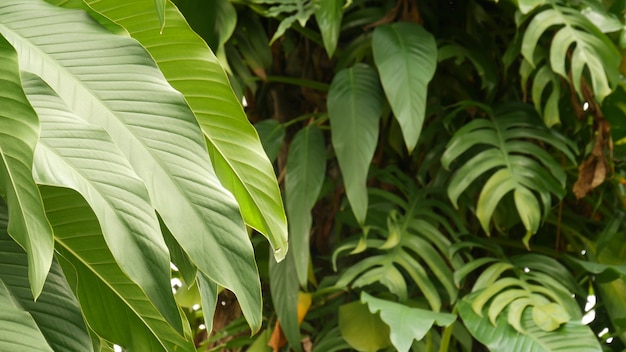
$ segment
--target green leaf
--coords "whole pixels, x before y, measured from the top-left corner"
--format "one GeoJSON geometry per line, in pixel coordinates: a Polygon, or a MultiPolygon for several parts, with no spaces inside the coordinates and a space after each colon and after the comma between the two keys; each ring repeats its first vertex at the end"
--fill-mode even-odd
{"type": "Polygon", "coordinates": [[[87,203],[78,193],[64,188],[42,187],[41,190],[49,219],[55,231],[57,258],[81,306],[82,312],[90,328],[101,337],[130,350],[171,351],[195,351],[192,341],[184,338],[168,323],[150,301],[144,292],[125,275],[116,263],[105,242],[97,218],[87,203]]]}
{"type": "Polygon", "coordinates": [[[197,283],[201,298],[202,310],[204,320],[206,328],[207,334],[210,334],[213,328],[213,323],[218,297],[218,286],[203,274],[201,272],[197,277],[197,283]]]}
{"type": "Polygon", "coordinates": [[[159,21],[160,25],[160,33],[162,33],[163,29],[165,26],[165,9],[167,1],[168,0],[154,0],[154,5],[157,13],[157,17],[159,21]]]}
{"type": "Polygon", "coordinates": [[[554,72],[569,80],[571,75],[571,82],[579,96],[582,97],[581,79],[586,69],[588,73],[592,84],[594,94],[600,102],[612,92],[611,86],[616,86],[619,75],[618,68],[622,57],[613,43],[596,27],[576,9],[553,5],[552,7],[540,12],[534,16],[524,34],[521,52],[524,57],[531,65],[535,66],[535,51],[540,38],[550,27],[559,25],[559,29],[551,40],[550,55],[550,64],[554,72]],[[571,58],[569,64],[566,66],[566,58],[571,58]]]}
{"type": "Polygon", "coordinates": [[[339,328],[344,339],[350,346],[358,351],[374,352],[392,345],[389,338],[390,332],[389,327],[381,320],[380,315],[371,313],[366,304],[357,301],[351,303],[345,304],[339,307],[339,328]]]}
{"type": "Polygon", "coordinates": [[[86,199],[98,217],[107,244],[123,271],[145,291],[155,305],[174,327],[182,331],[181,319],[171,292],[169,269],[170,257],[159,228],[159,222],[151,205],[147,190],[125,157],[102,128],[89,124],[73,114],[53,90],[36,76],[24,72],[23,78],[24,89],[40,120],[42,132],[35,152],[34,173],[38,183],[75,189],[86,199]]]}
{"type": "Polygon", "coordinates": [[[236,10],[231,2],[227,0],[213,0],[209,2],[201,0],[173,0],[176,5],[194,31],[200,35],[214,52],[224,45],[231,36],[235,28],[238,19],[236,10]]]}
{"type": "Polygon", "coordinates": [[[559,198],[564,197],[566,176],[562,168],[545,149],[529,141],[533,139],[549,144],[573,160],[571,151],[576,149],[569,142],[537,121],[536,115],[527,105],[517,104],[499,106],[489,119],[474,119],[458,130],[449,142],[441,159],[442,165],[447,168],[453,160],[466,153],[472,148],[478,146],[482,148],[456,171],[451,180],[448,189],[448,194],[452,202],[456,207],[459,196],[474,182],[480,177],[495,170],[487,179],[480,194],[477,205],[476,214],[484,231],[490,233],[489,224],[496,208],[507,194],[513,191],[517,212],[528,233],[533,234],[537,231],[542,220],[551,209],[551,193],[559,198]],[[537,199],[541,200],[542,207],[537,199]]]}
{"type": "Polygon", "coordinates": [[[317,200],[325,177],[326,165],[326,154],[324,137],[320,129],[314,124],[299,131],[292,141],[287,158],[285,185],[286,208],[289,219],[290,241],[295,252],[295,267],[301,286],[306,287],[310,254],[309,241],[312,219],[311,212],[317,200]]]}
{"type": "Polygon", "coordinates": [[[331,128],[332,143],[344,181],[347,196],[356,219],[360,224],[364,224],[368,209],[367,180],[368,170],[378,143],[379,127],[379,122],[384,100],[383,93],[375,70],[364,64],[358,64],[352,68],[342,70],[336,74],[329,89],[327,105],[331,128]]]}
{"type": "Polygon", "coordinates": [[[39,123],[36,113],[30,105],[21,87],[17,55],[16,51],[2,35],[4,30],[0,29],[0,95],[0,155],[0,196],[6,199],[9,210],[8,234],[27,252],[29,264],[29,277],[33,295],[36,299],[41,292],[52,261],[53,253],[53,234],[44,212],[41,197],[32,175],[32,168],[34,151],[39,135],[39,123]]]}
{"type": "MultiPolygon", "coordinates": [[[[8,0],[0,10],[0,31],[25,54],[20,56],[20,67],[41,76],[57,93],[75,114],[105,129],[145,183],[154,207],[198,268],[216,282],[232,291],[239,297],[242,309],[254,330],[260,326],[261,306],[260,288],[253,251],[235,200],[219,183],[206,152],[206,145],[193,114],[180,94],[170,87],[146,51],[134,39],[113,35],[93,21],[86,21],[83,12],[57,8],[41,2],[8,0]],[[25,20],[31,24],[27,29],[23,25],[25,20]]],[[[119,7],[125,15],[142,13],[155,21],[154,32],[158,36],[158,23],[152,14],[152,2],[146,0],[133,5],[146,5],[145,12],[119,7]]]]}
{"type": "Polygon", "coordinates": [[[568,322],[570,319],[569,315],[561,305],[554,303],[549,303],[542,305],[535,305],[532,310],[532,317],[534,322],[541,330],[549,332],[549,331],[553,331],[560,327],[564,323],[568,322]]]}
{"type": "Polygon", "coordinates": [[[419,341],[429,332],[434,324],[438,326],[446,327],[452,324],[456,320],[456,316],[452,314],[434,312],[417,308],[410,308],[404,305],[389,301],[378,299],[369,295],[364,290],[361,294],[361,302],[368,304],[370,313],[374,314],[380,311],[380,318],[390,327],[390,339],[394,346],[399,351],[409,351],[414,340],[419,341]]]}
{"type": "Polygon", "coordinates": [[[474,292],[459,302],[458,311],[465,325],[473,336],[491,351],[551,351],[602,351],[598,341],[589,327],[579,322],[569,321],[556,330],[548,332],[539,328],[533,321],[531,309],[525,309],[521,317],[521,327],[525,333],[520,333],[507,323],[507,317],[503,315],[497,318],[497,323],[495,327],[490,323],[486,316],[482,317],[476,314],[471,307],[471,300],[478,294],[474,292]]]}
{"type": "Polygon", "coordinates": [[[401,127],[407,149],[410,153],[416,145],[420,135],[425,116],[427,86],[434,75],[437,59],[437,47],[433,36],[422,27],[413,23],[401,22],[396,24],[377,26],[372,37],[372,48],[375,62],[379,72],[382,85],[393,112],[401,127]]]}
{"type": "Polygon", "coordinates": [[[268,157],[271,162],[275,161],[282,146],[285,137],[286,129],[284,125],[273,119],[269,119],[258,122],[254,126],[259,136],[264,149],[268,157]]]}
{"type": "MultiPolygon", "coordinates": [[[[28,283],[28,258],[23,249],[9,237],[6,230],[8,221],[6,204],[0,199],[0,284],[4,283],[4,288],[8,289],[9,296],[15,303],[19,307],[30,315],[40,333],[45,339],[45,347],[40,350],[71,351],[79,352],[92,351],[92,344],[77,301],[69,287],[58,263],[53,262],[42,291],[35,303],[28,283]]],[[[0,350],[7,351],[24,351],[27,347],[23,345],[10,348],[5,344],[9,344],[8,331],[12,331],[10,319],[6,313],[7,309],[2,309],[2,319],[0,323],[0,329],[3,333],[0,344],[0,350]]],[[[26,335],[27,328],[20,328],[18,338],[12,343],[32,343],[26,335]]]]}
{"type": "Polygon", "coordinates": [[[520,10],[522,14],[527,14],[537,7],[541,6],[547,2],[547,0],[518,0],[517,2],[520,10]]]}
{"type": "Polygon", "coordinates": [[[291,347],[298,352],[302,351],[300,330],[298,322],[298,295],[299,291],[298,276],[295,269],[294,251],[291,247],[285,260],[279,263],[269,260],[269,272],[271,297],[283,332],[291,347]]]}
{"type": "Polygon", "coordinates": [[[328,57],[332,57],[337,46],[341,27],[341,23],[343,15],[343,0],[319,0],[319,7],[315,12],[315,17],[319,27],[326,52],[328,57]]]}
{"type": "Polygon", "coordinates": [[[544,64],[535,74],[532,87],[532,99],[536,109],[542,116],[547,127],[551,127],[561,122],[560,121],[559,102],[561,91],[560,81],[557,75],[552,72],[548,66],[544,64]],[[543,109],[541,107],[543,94],[548,85],[552,87],[543,109]]]}
{"type": "MultiPolygon", "coordinates": [[[[150,0],[131,1],[109,0],[99,1],[89,0],[88,2],[94,9],[122,26],[148,50],[171,85],[182,93],[197,119],[207,139],[212,162],[220,181],[236,198],[246,223],[266,236],[275,250],[275,259],[280,260],[284,257],[287,245],[287,225],[281,197],[273,167],[263,151],[258,135],[248,120],[239,101],[233,92],[223,68],[205,43],[192,31],[179,11],[168,1],[165,14],[166,26],[161,36],[158,30],[158,24],[150,14],[150,0]]],[[[224,287],[232,288],[223,277],[217,278],[217,273],[206,273],[224,287]]],[[[223,237],[233,237],[232,233],[239,233],[239,241],[243,240],[242,232],[233,229],[231,233],[224,232],[223,237]]]]}
{"type": "Polygon", "coordinates": [[[259,4],[268,4],[272,5],[264,12],[264,16],[269,17],[283,17],[279,25],[270,42],[270,44],[280,37],[297,21],[298,21],[301,27],[305,27],[307,22],[311,15],[313,15],[317,6],[317,2],[312,0],[252,0],[252,3],[259,4]]]}
{"type": "Polygon", "coordinates": [[[0,327],[3,331],[2,338],[0,338],[0,349],[6,351],[21,351],[30,352],[53,351],[40,331],[32,317],[15,302],[4,283],[0,280],[0,309],[2,312],[2,321],[0,321],[0,327]]]}

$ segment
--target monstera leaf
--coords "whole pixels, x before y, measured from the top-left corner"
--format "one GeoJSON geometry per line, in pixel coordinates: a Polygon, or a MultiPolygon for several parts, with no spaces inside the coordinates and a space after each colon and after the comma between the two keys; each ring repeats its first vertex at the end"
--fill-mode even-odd
{"type": "Polygon", "coordinates": [[[619,75],[618,69],[621,59],[619,52],[611,40],[576,9],[554,5],[538,13],[533,17],[524,33],[521,52],[524,57],[533,67],[536,63],[534,53],[542,37],[552,26],[558,26],[559,28],[551,39],[549,61],[553,71],[566,79],[570,79],[569,73],[571,70],[571,83],[578,94],[582,97],[581,79],[587,69],[595,95],[600,102],[612,92],[612,88],[617,84],[616,80],[619,75]],[[573,50],[569,50],[573,45],[573,50]]]}
{"type": "Polygon", "coordinates": [[[485,119],[475,119],[458,130],[449,142],[441,160],[443,166],[449,169],[451,162],[475,147],[483,147],[458,169],[450,181],[448,194],[453,204],[457,206],[459,197],[474,181],[485,174],[490,174],[481,191],[476,208],[476,214],[485,232],[489,233],[489,223],[497,206],[508,193],[513,192],[514,199],[518,214],[527,231],[524,241],[528,243],[530,236],[536,232],[542,220],[542,210],[545,217],[551,207],[551,194],[561,198],[565,195],[566,174],[558,163],[545,149],[530,141],[535,139],[551,146],[575,162],[572,152],[576,147],[556,133],[545,128],[534,112],[525,105],[518,104],[499,107],[485,119]]]}
{"type": "Polygon", "coordinates": [[[530,310],[534,325],[540,329],[548,332],[557,330],[564,323],[580,320],[582,316],[576,302],[570,294],[584,295],[570,272],[562,265],[551,257],[535,254],[527,254],[508,259],[504,258],[499,259],[488,257],[480,258],[486,260],[470,262],[455,272],[455,282],[459,282],[470,273],[481,267],[486,266],[474,282],[471,298],[464,298],[465,302],[470,302],[474,313],[482,318],[488,318],[489,322],[495,326],[497,322],[505,314],[507,323],[521,333],[525,332],[522,316],[526,310],[530,310]],[[487,311],[486,317],[483,313],[487,311]]]}
{"type": "Polygon", "coordinates": [[[520,317],[520,326],[523,332],[514,329],[507,322],[506,316],[500,316],[494,324],[483,318],[472,309],[471,301],[480,293],[476,292],[459,301],[458,308],[459,313],[465,325],[473,336],[490,350],[495,352],[516,350],[523,351],[570,351],[601,352],[601,348],[591,329],[578,321],[571,321],[564,324],[558,329],[554,331],[545,331],[535,324],[531,311],[527,308],[520,317]]]}
{"type": "Polygon", "coordinates": [[[425,194],[415,193],[408,197],[410,201],[406,202],[398,197],[386,192],[377,195],[398,206],[404,213],[404,215],[393,209],[388,215],[386,228],[372,225],[366,226],[361,238],[347,243],[336,250],[333,255],[333,262],[336,268],[336,259],[342,252],[351,250],[350,254],[357,254],[369,249],[375,251],[371,255],[351,266],[343,272],[336,284],[337,287],[343,288],[348,286],[361,287],[376,283],[384,285],[403,302],[408,298],[407,282],[400,268],[406,273],[417,286],[435,312],[441,310],[442,302],[438,285],[446,292],[448,301],[454,302],[458,294],[450,267],[459,267],[463,264],[459,257],[447,258],[447,251],[451,244],[439,227],[441,219],[436,213],[446,208],[445,204],[427,198],[425,194]],[[376,238],[371,235],[376,234],[385,239],[376,238]]]}

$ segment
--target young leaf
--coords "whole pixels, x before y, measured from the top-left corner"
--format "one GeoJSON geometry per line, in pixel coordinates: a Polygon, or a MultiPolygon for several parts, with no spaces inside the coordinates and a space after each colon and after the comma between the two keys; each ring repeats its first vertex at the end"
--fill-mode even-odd
{"type": "Polygon", "coordinates": [[[34,298],[38,297],[42,289],[52,261],[53,251],[53,234],[44,212],[41,197],[32,175],[32,168],[35,146],[39,137],[39,122],[36,114],[22,90],[16,51],[0,33],[0,96],[0,159],[0,195],[8,202],[9,216],[8,233],[24,248],[28,256],[29,266],[29,277],[34,298]]]}
{"type": "Polygon", "coordinates": [[[372,48],[376,65],[378,69],[384,90],[393,112],[401,127],[407,149],[410,153],[414,149],[420,136],[425,116],[427,86],[435,72],[437,57],[437,47],[434,37],[422,27],[413,23],[402,22],[393,24],[380,26],[375,29],[372,39],[372,48]]]}
{"type": "Polygon", "coordinates": [[[286,208],[289,218],[290,240],[294,253],[295,267],[301,286],[306,287],[310,253],[309,246],[309,240],[312,221],[311,211],[316,202],[324,180],[326,167],[326,155],[324,137],[320,129],[314,124],[299,131],[294,138],[289,149],[286,168],[285,185],[286,208]]]}
{"type": "Polygon", "coordinates": [[[332,142],[343,177],[347,196],[356,219],[360,224],[364,224],[368,206],[368,199],[366,182],[369,166],[371,162],[378,142],[379,122],[383,104],[383,93],[375,70],[364,64],[359,64],[352,68],[343,70],[337,73],[331,84],[328,95],[328,110],[331,127],[332,142]]]}

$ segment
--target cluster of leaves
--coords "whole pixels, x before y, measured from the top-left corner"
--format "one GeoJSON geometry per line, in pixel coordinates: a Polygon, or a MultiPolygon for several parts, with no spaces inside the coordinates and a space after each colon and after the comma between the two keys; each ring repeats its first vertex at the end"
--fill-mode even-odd
{"type": "Polygon", "coordinates": [[[171,267],[174,262],[187,286],[197,286],[207,326],[212,324],[219,289],[232,290],[253,332],[262,325],[262,296],[257,267],[246,224],[267,236],[279,261],[287,251],[286,218],[274,172],[255,131],[231,89],[226,74],[207,45],[191,29],[174,5],[164,0],[158,17],[153,1],[69,1],[11,0],[0,3],[0,106],[0,194],[4,200],[0,201],[0,302],[2,306],[0,351],[69,351],[112,350],[114,343],[130,350],[166,350],[195,351],[194,335],[171,290],[171,267]]]}
{"type": "Polygon", "coordinates": [[[10,0],[0,3],[0,44],[3,111],[0,115],[0,195],[0,304],[9,318],[0,318],[0,329],[20,332],[0,341],[2,350],[111,350],[114,343],[131,350],[337,351],[341,350],[458,351],[530,351],[623,349],[626,344],[626,235],[625,218],[626,92],[622,77],[626,32],[623,0],[603,2],[542,0],[492,1],[386,0],[212,0],[129,0],[10,0]],[[592,323],[581,323],[588,295],[596,298],[592,323]],[[175,297],[171,295],[170,277],[180,280],[175,297]]]}
{"type": "Polygon", "coordinates": [[[267,333],[255,340],[254,351],[290,349],[319,351],[396,349],[401,351],[444,350],[584,350],[619,349],[626,343],[623,306],[625,246],[616,239],[622,238],[623,182],[624,91],[621,76],[622,49],[626,47],[622,0],[602,3],[590,1],[413,1],[409,0],[297,1],[220,1],[194,13],[187,11],[197,1],[177,0],[191,24],[220,21],[231,24],[228,32],[216,27],[204,37],[218,54],[238,95],[247,102],[247,112],[282,183],[290,233],[290,253],[284,261],[261,274],[274,304],[265,311],[267,333]],[[595,321],[583,325],[581,321],[588,296],[596,296],[595,321]],[[310,295],[313,305],[298,305],[296,296],[310,295]],[[212,8],[229,7],[228,21],[212,8]],[[308,311],[304,321],[296,317],[308,311]]]}

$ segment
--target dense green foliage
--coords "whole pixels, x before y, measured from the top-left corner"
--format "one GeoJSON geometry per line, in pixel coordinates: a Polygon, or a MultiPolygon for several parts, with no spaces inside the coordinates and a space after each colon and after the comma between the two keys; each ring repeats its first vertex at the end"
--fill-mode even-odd
{"type": "Polygon", "coordinates": [[[509,0],[494,1],[384,0],[174,0],[36,0],[4,0],[0,2],[0,196],[0,344],[0,350],[111,351],[114,343],[128,350],[367,351],[585,351],[622,350],[626,345],[626,253],[625,198],[626,84],[622,76],[626,36],[625,1],[509,0]]]}

